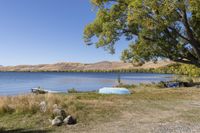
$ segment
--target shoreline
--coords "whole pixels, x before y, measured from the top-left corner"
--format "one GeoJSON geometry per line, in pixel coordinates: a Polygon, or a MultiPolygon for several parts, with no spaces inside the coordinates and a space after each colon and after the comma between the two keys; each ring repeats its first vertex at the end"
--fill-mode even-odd
{"type": "Polygon", "coordinates": [[[13,130],[22,129],[26,131],[37,130],[56,132],[65,132],[66,128],[70,132],[79,133],[84,131],[90,133],[99,131],[108,132],[108,133],[118,131],[122,128],[130,132],[134,130],[136,132],[155,132],[160,129],[160,124],[170,124],[175,131],[178,124],[181,130],[185,129],[185,127],[192,129],[197,129],[193,126],[200,123],[199,114],[200,110],[199,106],[200,94],[200,90],[195,88],[184,88],[170,89],[172,88],[163,89],[153,86],[145,86],[133,87],[128,88],[133,91],[133,94],[127,95],[105,95],[94,93],[71,93],[66,95],[64,94],[52,94],[36,95],[30,94],[21,96],[1,97],[0,102],[0,126],[1,124],[0,130],[13,130]],[[61,106],[65,111],[77,119],[77,124],[73,126],[62,126],[56,127],[52,126],[48,119],[51,119],[51,112],[54,104],[61,106]],[[44,101],[47,103],[47,108],[46,112],[41,112],[39,104],[44,101]],[[151,128],[153,125],[154,129],[151,128]]]}

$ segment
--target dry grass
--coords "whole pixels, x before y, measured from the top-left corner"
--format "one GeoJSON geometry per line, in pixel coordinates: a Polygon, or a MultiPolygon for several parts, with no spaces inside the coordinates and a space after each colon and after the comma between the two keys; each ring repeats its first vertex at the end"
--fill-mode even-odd
{"type": "MultiPolygon", "coordinates": [[[[50,123],[48,123],[48,119],[51,118],[52,114],[53,106],[56,104],[61,107],[69,114],[76,117],[77,118],[79,123],[90,124],[88,123],[94,120],[99,121],[104,120],[104,117],[110,117],[115,114],[111,111],[115,109],[114,105],[110,102],[106,101],[103,100],[101,95],[90,93],[82,93],[80,94],[69,94],[67,95],[63,94],[59,94],[35,95],[33,94],[17,96],[9,97],[1,97],[0,100],[0,116],[4,117],[8,123],[4,124],[4,125],[9,127],[10,128],[14,128],[12,127],[16,124],[9,119],[6,118],[9,117],[13,117],[14,120],[20,121],[22,118],[19,117],[23,117],[25,122],[27,117],[32,119],[29,125],[31,125],[28,127],[40,126],[40,124],[36,122],[35,124],[31,122],[34,122],[36,118],[40,119],[42,121],[47,121],[45,122],[44,122],[46,127],[48,127],[50,123]],[[45,113],[40,112],[40,106],[39,106],[42,101],[46,101],[47,103],[47,109],[45,113]]],[[[2,122],[0,119],[0,123],[2,122]]],[[[21,124],[19,127],[22,126],[21,124]]]]}

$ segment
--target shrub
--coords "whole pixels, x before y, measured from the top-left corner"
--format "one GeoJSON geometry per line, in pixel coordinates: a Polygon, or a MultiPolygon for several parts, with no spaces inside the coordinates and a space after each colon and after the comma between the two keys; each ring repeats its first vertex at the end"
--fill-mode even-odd
{"type": "Polygon", "coordinates": [[[78,93],[78,91],[74,88],[70,89],[69,88],[68,93],[78,93]]]}

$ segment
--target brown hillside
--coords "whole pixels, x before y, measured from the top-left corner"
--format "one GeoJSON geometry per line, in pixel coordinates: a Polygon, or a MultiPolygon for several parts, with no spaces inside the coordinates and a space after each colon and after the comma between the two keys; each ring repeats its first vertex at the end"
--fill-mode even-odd
{"type": "Polygon", "coordinates": [[[110,70],[125,69],[138,68],[136,69],[143,68],[145,69],[150,68],[157,68],[165,66],[174,63],[170,61],[160,61],[157,63],[156,64],[152,62],[148,62],[142,66],[136,67],[134,67],[131,63],[115,62],[104,61],[102,62],[88,64],[76,63],[65,63],[67,62],[53,64],[49,64],[33,65],[27,65],[9,66],[0,66],[0,71],[61,71],[78,70],[110,70]]]}

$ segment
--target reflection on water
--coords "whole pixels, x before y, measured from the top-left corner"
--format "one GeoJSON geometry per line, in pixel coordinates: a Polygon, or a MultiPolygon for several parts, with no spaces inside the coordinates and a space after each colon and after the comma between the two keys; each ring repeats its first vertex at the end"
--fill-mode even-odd
{"type": "MultiPolygon", "coordinates": [[[[45,88],[47,89],[66,92],[68,89],[75,88],[80,91],[92,91],[97,90],[102,87],[109,87],[117,85],[117,80],[119,73],[56,73],[52,72],[46,73],[32,73],[10,72],[0,72],[0,95],[13,95],[30,92],[31,88],[40,86],[45,88]]],[[[173,75],[167,74],[158,74],[136,73],[120,73],[121,82],[125,84],[133,84],[146,83],[164,81],[173,79],[173,75]]]]}

